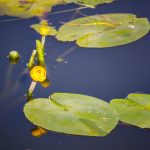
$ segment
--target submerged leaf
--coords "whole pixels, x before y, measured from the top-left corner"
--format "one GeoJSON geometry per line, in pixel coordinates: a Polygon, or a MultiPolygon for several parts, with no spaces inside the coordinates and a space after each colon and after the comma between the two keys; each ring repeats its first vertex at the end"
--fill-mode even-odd
{"type": "Polygon", "coordinates": [[[33,100],[27,103],[24,108],[24,112],[26,117],[34,124],[41,127],[51,131],[54,131],[62,133],[78,135],[93,136],[104,136],[110,132],[116,125],[118,122],[118,115],[114,109],[106,102],[96,98],[88,96],[76,94],[62,93],[54,93],[50,98],[50,99],[41,98],[33,100]]]}
{"type": "Polygon", "coordinates": [[[150,110],[145,109],[143,106],[131,100],[125,99],[114,99],[112,100],[111,100],[110,104],[117,110],[119,117],[120,121],[133,125],[137,126],[141,128],[150,128],[150,110]]]}
{"type": "Polygon", "coordinates": [[[149,21],[145,18],[138,18],[133,14],[106,14],[102,15],[98,15],[85,17],[73,20],[61,26],[57,35],[57,39],[61,41],[72,41],[76,40],[76,42],[79,46],[84,47],[92,47],[96,48],[101,47],[110,47],[117,46],[130,43],[131,42],[135,41],[142,37],[149,32],[150,28],[149,21]]]}

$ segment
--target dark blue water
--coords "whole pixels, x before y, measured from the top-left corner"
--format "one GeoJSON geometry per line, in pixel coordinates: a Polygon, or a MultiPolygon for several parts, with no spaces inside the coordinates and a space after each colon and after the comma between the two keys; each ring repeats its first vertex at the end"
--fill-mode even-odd
{"type": "MultiPolygon", "coordinates": [[[[7,22],[0,22],[0,150],[81,150],[150,150],[150,131],[131,126],[119,125],[106,137],[90,137],[74,136],[50,132],[46,135],[40,138],[36,138],[31,135],[31,130],[34,126],[24,118],[23,107],[26,102],[26,97],[24,96],[30,85],[31,80],[26,71],[25,68],[32,51],[35,47],[35,40],[40,38],[40,36],[28,26],[38,22],[37,18],[30,19],[7,22]],[[16,65],[11,65],[6,57],[11,50],[15,50],[19,51],[21,58],[20,62],[16,65]]],[[[46,56],[48,75],[52,85],[48,88],[44,89],[39,85],[36,87],[34,95],[36,97],[48,97],[51,93],[58,92],[67,92],[84,94],[93,96],[104,100],[109,101],[113,98],[123,98],[129,93],[137,92],[150,93],[150,36],[149,34],[137,41],[126,45],[110,48],[93,49],[79,48],[74,42],[68,43],[59,42],[54,38],[47,38],[46,45],[46,56]],[[56,63],[56,58],[65,54],[64,62],[60,63],[56,63]],[[75,47],[74,51],[69,49],[75,47]],[[66,56],[66,50],[68,54],[66,56]]],[[[85,9],[81,11],[85,14],[90,15],[108,13],[134,13],[141,17],[147,17],[150,21],[149,4],[148,0],[119,0],[114,3],[100,6],[95,9],[85,9]]],[[[69,21],[74,12],[50,15],[49,20],[54,26],[59,27],[61,22],[69,21]]],[[[66,5],[64,6],[58,6],[53,9],[53,11],[57,11],[75,8],[77,5],[66,5]]],[[[13,17],[0,17],[1,21],[13,17]]],[[[79,14],[75,17],[81,17],[79,14]]]]}

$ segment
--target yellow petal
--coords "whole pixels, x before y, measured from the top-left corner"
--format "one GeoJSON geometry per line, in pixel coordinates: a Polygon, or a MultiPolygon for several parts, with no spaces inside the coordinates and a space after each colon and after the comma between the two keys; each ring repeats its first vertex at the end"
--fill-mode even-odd
{"type": "Polygon", "coordinates": [[[44,25],[40,27],[40,34],[44,36],[45,36],[49,35],[49,31],[50,33],[49,28],[49,27],[44,25]]]}
{"type": "Polygon", "coordinates": [[[44,67],[40,66],[36,66],[32,68],[30,72],[30,75],[33,80],[39,82],[44,82],[42,81],[46,80],[46,69],[44,67]]]}

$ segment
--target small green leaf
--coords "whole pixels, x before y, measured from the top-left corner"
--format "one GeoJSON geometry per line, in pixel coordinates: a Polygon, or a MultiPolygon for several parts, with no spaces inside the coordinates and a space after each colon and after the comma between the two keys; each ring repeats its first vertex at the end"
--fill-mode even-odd
{"type": "Polygon", "coordinates": [[[47,21],[42,21],[38,24],[34,24],[30,27],[32,28],[41,35],[44,36],[52,36],[56,35],[57,31],[54,27],[48,25],[47,21]]]}
{"type": "Polygon", "coordinates": [[[114,109],[106,102],[96,98],[88,96],[76,94],[64,93],[54,93],[49,99],[41,98],[33,100],[25,104],[24,111],[26,117],[34,124],[41,127],[51,131],[54,131],[62,133],[78,135],[91,136],[104,136],[110,132],[116,125],[118,122],[118,115],[114,109]]]}
{"type": "Polygon", "coordinates": [[[115,14],[109,14],[90,16],[77,19],[76,19],[65,24],[61,26],[57,35],[57,39],[61,41],[72,41],[76,40],[76,42],[79,46],[84,47],[93,47],[93,48],[110,47],[117,46],[127,44],[131,42],[135,41],[139,39],[148,33],[150,29],[149,21],[145,18],[138,18],[133,14],[121,14],[117,13],[115,14]]]}
{"type": "Polygon", "coordinates": [[[115,108],[118,113],[120,121],[133,125],[137,126],[141,128],[150,128],[150,111],[146,109],[141,105],[131,100],[125,99],[114,99],[112,100],[111,100],[110,104],[115,108]]]}

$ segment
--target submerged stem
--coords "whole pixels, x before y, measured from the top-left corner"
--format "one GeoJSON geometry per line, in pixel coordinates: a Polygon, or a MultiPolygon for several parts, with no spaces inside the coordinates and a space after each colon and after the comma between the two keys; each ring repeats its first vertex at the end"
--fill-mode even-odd
{"type": "Polygon", "coordinates": [[[30,85],[29,89],[27,93],[27,96],[28,100],[31,100],[33,95],[33,92],[36,86],[37,82],[33,81],[32,81],[30,85]]]}

